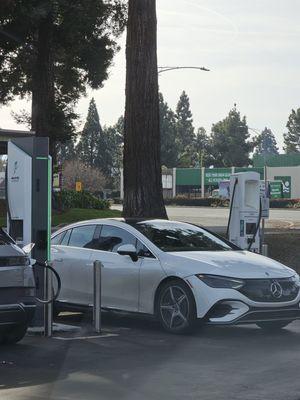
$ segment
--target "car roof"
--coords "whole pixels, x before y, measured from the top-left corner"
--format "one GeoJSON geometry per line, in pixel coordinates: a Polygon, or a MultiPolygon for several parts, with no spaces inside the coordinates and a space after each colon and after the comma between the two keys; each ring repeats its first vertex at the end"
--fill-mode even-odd
{"type": "Polygon", "coordinates": [[[94,224],[98,224],[111,222],[115,222],[123,224],[127,224],[134,227],[134,225],[141,222],[164,223],[179,223],[186,224],[187,222],[163,219],[143,218],[131,218],[115,217],[112,217],[108,218],[102,218],[86,220],[75,222],[71,224],[67,224],[63,226],[58,227],[58,229],[53,232],[52,233],[52,234],[56,234],[60,231],[62,231],[66,229],[70,229],[77,226],[83,225],[94,224]]]}

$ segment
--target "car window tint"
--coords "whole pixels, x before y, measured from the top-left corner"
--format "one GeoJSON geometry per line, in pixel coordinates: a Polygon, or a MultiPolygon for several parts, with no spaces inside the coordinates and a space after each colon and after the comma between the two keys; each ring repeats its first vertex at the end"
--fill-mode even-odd
{"type": "Polygon", "coordinates": [[[130,244],[136,246],[136,238],[131,234],[125,230],[117,227],[107,225],[103,225],[100,237],[98,241],[98,247],[97,245],[98,250],[117,252],[117,250],[121,245],[130,244]]]}
{"type": "Polygon", "coordinates": [[[137,223],[133,226],[143,234],[160,249],[167,252],[178,251],[226,251],[234,249],[229,243],[197,226],[191,225],[191,224],[168,221],[159,222],[145,221],[147,222],[137,223]]]}
{"type": "Polygon", "coordinates": [[[139,257],[151,258],[155,258],[153,254],[151,252],[143,243],[138,240],[137,241],[137,253],[139,257]]]}
{"type": "Polygon", "coordinates": [[[69,242],[69,246],[85,248],[93,248],[94,239],[95,225],[89,225],[85,226],[82,226],[73,228],[71,234],[69,242]]]}
{"type": "Polygon", "coordinates": [[[68,231],[63,233],[65,233],[64,237],[63,237],[61,242],[60,245],[64,245],[67,246],[68,244],[71,232],[71,229],[68,229],[70,230],[66,230],[68,231]]]}
{"type": "Polygon", "coordinates": [[[62,239],[66,233],[65,231],[57,235],[51,239],[51,244],[54,245],[59,245],[62,239]]]}

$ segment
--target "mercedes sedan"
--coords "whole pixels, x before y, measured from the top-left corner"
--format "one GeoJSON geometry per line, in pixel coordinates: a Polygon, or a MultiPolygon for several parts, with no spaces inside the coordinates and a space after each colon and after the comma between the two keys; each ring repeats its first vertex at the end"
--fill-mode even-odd
{"type": "Polygon", "coordinates": [[[52,260],[62,279],[62,289],[55,310],[80,309],[93,305],[93,261],[98,260],[103,263],[102,278],[102,308],[153,315],[159,320],[163,328],[172,333],[182,333],[191,329],[197,322],[211,324],[243,324],[254,323],[264,329],[279,329],[300,318],[300,280],[295,271],[269,258],[240,249],[231,243],[203,228],[191,224],[164,220],[146,220],[101,219],[82,222],[67,226],[52,235],[52,260]]]}

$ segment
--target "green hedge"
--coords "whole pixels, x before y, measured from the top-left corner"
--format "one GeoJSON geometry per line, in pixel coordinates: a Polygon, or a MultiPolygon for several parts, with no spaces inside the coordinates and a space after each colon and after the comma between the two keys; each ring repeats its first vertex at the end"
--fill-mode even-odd
{"type": "MultiPolygon", "coordinates": [[[[177,196],[179,197],[169,199],[165,199],[165,205],[191,206],[206,207],[228,207],[230,201],[214,198],[199,198],[195,199],[182,196],[177,196]]],[[[300,199],[270,199],[270,208],[300,208],[300,199]]]]}
{"type": "Polygon", "coordinates": [[[300,208],[300,199],[271,199],[270,202],[270,208],[300,208]]]}
{"type": "Polygon", "coordinates": [[[60,193],[55,191],[53,198],[53,208],[56,209],[62,209],[62,210],[74,208],[91,209],[105,210],[110,208],[110,205],[109,201],[100,199],[97,198],[90,193],[85,191],[79,192],[74,191],[76,190],[64,190],[60,193]]]}
{"type": "Polygon", "coordinates": [[[183,196],[179,196],[174,198],[164,200],[166,206],[167,205],[190,206],[196,206],[209,207],[214,205],[212,204],[215,204],[217,199],[213,198],[190,198],[183,196]]]}

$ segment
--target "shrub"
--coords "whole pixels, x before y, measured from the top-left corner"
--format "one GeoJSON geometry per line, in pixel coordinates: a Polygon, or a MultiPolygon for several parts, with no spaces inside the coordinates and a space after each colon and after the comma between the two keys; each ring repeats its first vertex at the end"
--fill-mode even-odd
{"type": "Polygon", "coordinates": [[[58,192],[54,193],[54,198],[53,204],[54,208],[60,208],[64,210],[72,208],[97,209],[102,210],[110,208],[110,202],[106,200],[99,199],[90,193],[85,191],[79,192],[74,191],[76,190],[64,190],[60,193],[58,192]],[[57,207],[59,203],[60,207],[57,207]]]}

